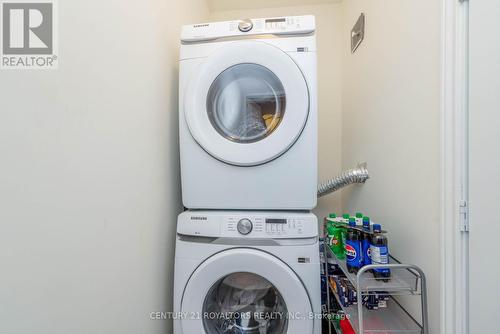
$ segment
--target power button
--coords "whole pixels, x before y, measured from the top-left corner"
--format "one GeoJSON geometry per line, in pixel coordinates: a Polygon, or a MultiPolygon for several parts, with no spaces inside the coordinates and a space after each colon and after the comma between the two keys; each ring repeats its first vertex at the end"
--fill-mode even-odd
{"type": "Polygon", "coordinates": [[[247,235],[252,231],[253,227],[253,225],[250,219],[244,218],[237,223],[237,229],[239,233],[243,235],[247,235]]]}
{"type": "Polygon", "coordinates": [[[244,19],[239,22],[238,27],[241,32],[246,32],[250,31],[253,27],[253,22],[249,19],[244,19]]]}

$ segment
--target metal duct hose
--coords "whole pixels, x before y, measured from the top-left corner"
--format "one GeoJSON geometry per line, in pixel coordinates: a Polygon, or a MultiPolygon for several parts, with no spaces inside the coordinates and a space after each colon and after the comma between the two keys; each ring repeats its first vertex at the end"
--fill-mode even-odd
{"type": "Polygon", "coordinates": [[[319,185],[317,194],[318,198],[328,194],[336,191],[349,185],[357,183],[365,183],[369,177],[369,173],[366,164],[360,164],[357,168],[344,171],[340,175],[328,180],[324,182],[319,185]]]}

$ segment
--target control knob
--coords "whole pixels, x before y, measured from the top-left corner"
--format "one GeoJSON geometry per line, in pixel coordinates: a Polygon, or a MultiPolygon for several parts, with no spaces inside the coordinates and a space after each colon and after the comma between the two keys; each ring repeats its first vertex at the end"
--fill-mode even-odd
{"type": "Polygon", "coordinates": [[[237,224],[237,229],[239,233],[243,235],[247,235],[252,231],[253,227],[251,220],[250,220],[246,218],[239,220],[239,222],[237,224]]]}
{"type": "Polygon", "coordinates": [[[253,22],[249,19],[244,19],[239,22],[238,27],[241,32],[246,32],[250,31],[253,27],[253,22]]]}

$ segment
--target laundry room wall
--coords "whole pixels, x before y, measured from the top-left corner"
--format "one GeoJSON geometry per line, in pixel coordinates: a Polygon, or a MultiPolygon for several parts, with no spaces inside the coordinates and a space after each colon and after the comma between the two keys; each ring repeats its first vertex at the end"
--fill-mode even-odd
{"type": "Polygon", "coordinates": [[[0,82],[0,333],[100,334],[123,333],[172,333],[170,321],[150,321],[150,311],[171,311],[176,217],[181,209],[178,152],[178,57],[180,26],[184,24],[208,20],[208,6],[205,0],[164,1],[160,0],[132,1],[128,0],[58,1],[59,22],[59,69],[48,71],[0,71],[0,82]]]}
{"type": "MultiPolygon", "coordinates": [[[[440,173],[440,29],[441,15],[440,2],[433,0],[410,1],[372,0],[344,0],[344,21],[342,51],[343,56],[342,107],[342,164],[345,169],[360,161],[367,161],[371,178],[363,187],[354,187],[344,190],[342,195],[343,207],[350,211],[359,210],[368,214],[389,231],[389,241],[391,252],[402,261],[417,264],[425,271],[428,281],[430,328],[432,333],[440,333],[440,173]],[[366,14],[366,38],[354,54],[350,53],[350,31],[362,11],[366,14]]],[[[412,303],[413,313],[418,314],[417,303],[412,303]]]]}
{"type": "MultiPolygon", "coordinates": [[[[209,0],[211,12],[209,21],[218,21],[251,18],[313,14],[316,18],[318,53],[318,99],[319,151],[318,155],[319,169],[319,181],[336,175],[340,172],[341,164],[341,55],[340,49],[342,42],[342,7],[340,1],[332,0],[291,0],[243,1],[221,0],[209,0]]],[[[333,194],[319,199],[315,213],[321,218],[333,211],[340,212],[340,194],[333,194]]]]}

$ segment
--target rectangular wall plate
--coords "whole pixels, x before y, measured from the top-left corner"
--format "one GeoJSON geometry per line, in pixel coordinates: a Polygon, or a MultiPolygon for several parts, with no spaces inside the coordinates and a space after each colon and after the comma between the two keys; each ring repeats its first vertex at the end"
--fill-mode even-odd
{"type": "Polygon", "coordinates": [[[358,19],[351,31],[351,53],[354,53],[364,39],[365,25],[365,14],[363,13],[362,12],[358,19]]]}

